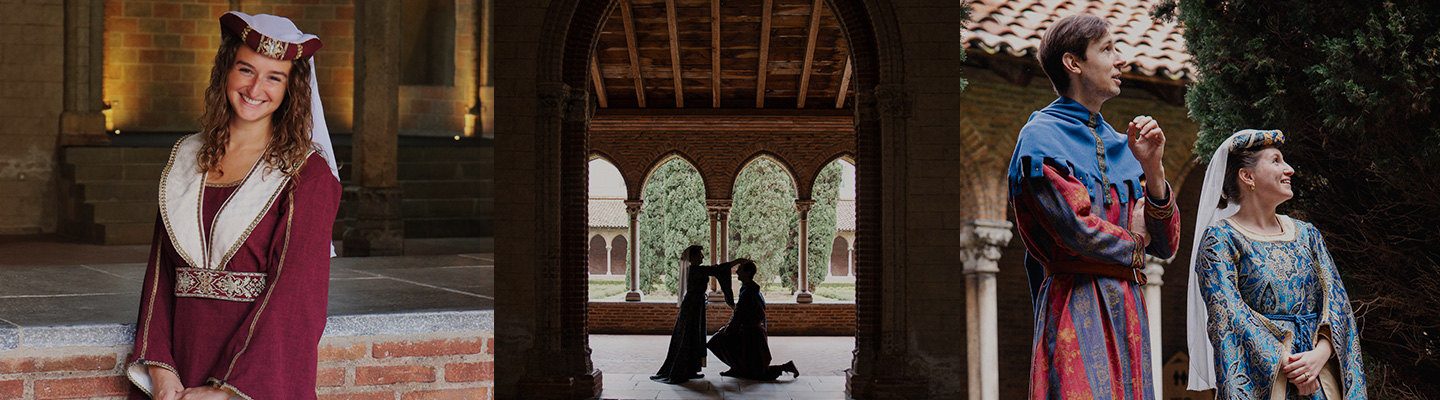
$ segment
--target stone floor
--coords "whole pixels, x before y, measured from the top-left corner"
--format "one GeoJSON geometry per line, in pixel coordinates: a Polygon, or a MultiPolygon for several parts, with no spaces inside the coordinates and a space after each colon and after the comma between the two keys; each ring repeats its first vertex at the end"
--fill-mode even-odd
{"type": "Polygon", "coordinates": [[[793,360],[802,375],[798,379],[786,374],[774,382],[762,382],[719,376],[727,367],[712,354],[708,353],[707,366],[701,370],[705,377],[679,385],[659,384],[648,379],[662,364],[668,348],[669,335],[590,335],[593,365],[603,373],[603,389],[600,399],[820,399],[846,400],[844,371],[850,367],[854,345],[854,337],[807,337],[777,336],[769,338],[773,361],[777,364],[793,360]]]}
{"type": "MultiPolygon", "coordinates": [[[[72,244],[34,237],[0,241],[0,336],[23,338],[25,342],[56,339],[33,336],[38,332],[53,331],[59,327],[122,326],[135,323],[148,246],[100,246],[72,244]]],[[[494,254],[476,252],[452,254],[461,249],[479,247],[476,239],[423,239],[406,241],[413,253],[425,251],[451,254],[356,258],[336,258],[332,260],[328,313],[332,320],[366,319],[378,315],[487,311],[494,311],[494,254]]],[[[0,343],[0,348],[17,344],[0,343]]],[[[0,337],[0,342],[13,341],[0,337]]]]}

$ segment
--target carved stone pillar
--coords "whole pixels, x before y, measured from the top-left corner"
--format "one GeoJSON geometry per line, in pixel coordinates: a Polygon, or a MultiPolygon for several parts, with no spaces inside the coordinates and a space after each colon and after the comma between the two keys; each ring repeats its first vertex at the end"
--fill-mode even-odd
{"type": "MultiPolygon", "coordinates": [[[[710,264],[714,265],[724,261],[728,261],[728,214],[732,204],[732,200],[726,199],[707,199],[706,202],[708,218],[710,223],[710,264]]],[[[724,302],[724,296],[719,288],[717,279],[712,277],[706,299],[711,302],[724,302]]]]}
{"type": "Polygon", "coordinates": [[[400,59],[400,5],[394,2],[382,1],[361,1],[356,3],[354,106],[354,137],[352,148],[355,170],[351,176],[359,184],[355,224],[343,234],[344,256],[382,256],[403,254],[404,224],[401,203],[404,194],[398,184],[398,120],[400,59]]]}
{"type": "Polygon", "coordinates": [[[808,214],[816,201],[807,199],[805,200],[796,200],[795,205],[796,209],[799,214],[799,240],[797,241],[799,245],[799,269],[797,285],[796,303],[809,303],[813,302],[813,297],[808,282],[808,214]]]}
{"type": "Polygon", "coordinates": [[[64,109],[60,123],[61,129],[60,146],[83,145],[105,145],[110,142],[106,134],[106,121],[102,111],[104,104],[102,97],[103,75],[103,25],[104,3],[99,0],[66,0],[64,7],[65,28],[63,69],[65,76],[63,90],[64,109]]]}
{"type": "Polygon", "coordinates": [[[1162,342],[1161,314],[1160,310],[1162,278],[1164,271],[1164,267],[1170,260],[1157,258],[1146,254],[1145,268],[1141,271],[1146,275],[1147,281],[1143,287],[1147,315],[1149,320],[1150,355],[1153,380],[1153,387],[1156,399],[1162,398],[1164,379],[1161,379],[1163,366],[1161,356],[1162,342]]]}
{"type": "Polygon", "coordinates": [[[967,314],[967,347],[969,398],[977,400],[998,400],[998,352],[996,277],[1002,249],[1012,238],[1011,223],[1003,220],[974,220],[961,229],[961,258],[966,278],[967,314]]]}
{"type": "Polygon", "coordinates": [[[643,295],[638,289],[638,246],[639,242],[638,233],[638,218],[641,213],[644,204],[644,200],[626,200],[625,203],[629,221],[630,242],[629,245],[629,260],[627,272],[629,285],[625,300],[628,301],[642,301],[643,295]]]}

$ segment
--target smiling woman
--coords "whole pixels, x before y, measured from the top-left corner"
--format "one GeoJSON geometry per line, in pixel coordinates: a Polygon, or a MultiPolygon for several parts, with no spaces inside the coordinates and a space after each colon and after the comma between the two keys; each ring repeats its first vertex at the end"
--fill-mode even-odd
{"type": "Polygon", "coordinates": [[[287,18],[230,12],[220,18],[223,37],[206,92],[202,132],[184,137],[175,145],[161,178],[157,221],[142,292],[133,356],[127,362],[126,373],[134,385],[130,399],[316,398],[317,348],[326,320],[331,232],[341,189],[315,83],[312,55],[322,45],[317,37],[302,33],[287,18]]]}

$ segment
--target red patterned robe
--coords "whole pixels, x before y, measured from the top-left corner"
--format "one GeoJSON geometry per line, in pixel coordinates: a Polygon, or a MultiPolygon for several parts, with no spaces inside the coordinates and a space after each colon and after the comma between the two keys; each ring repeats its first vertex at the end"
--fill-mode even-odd
{"type": "Polygon", "coordinates": [[[134,350],[127,363],[127,374],[134,384],[130,399],[149,399],[151,384],[147,366],[160,366],[176,373],[186,388],[210,384],[251,399],[315,399],[317,348],[326,320],[331,232],[342,188],[321,155],[312,152],[297,177],[276,182],[278,172],[267,172],[265,166],[257,166],[239,185],[227,186],[203,185],[204,174],[185,171],[193,168],[193,154],[183,155],[201,141],[197,135],[178,142],[161,183],[161,215],[157,222],[143,286],[134,350]]]}
{"type": "Polygon", "coordinates": [[[1011,165],[1011,204],[1015,213],[1017,229],[1027,251],[1027,267],[1035,297],[1035,329],[1032,344],[1030,399],[1121,399],[1148,400],[1154,398],[1149,350],[1151,345],[1142,287],[1134,278],[1143,276],[1145,254],[1168,259],[1178,248],[1180,217],[1167,182],[1165,199],[1150,198],[1145,192],[1140,166],[1127,147],[1127,138],[1073,100],[1063,97],[1035,114],[1021,133],[1011,165]],[[1144,207],[1145,229],[1152,236],[1148,246],[1143,246],[1129,229],[1133,209],[1144,207]],[[1122,272],[1128,279],[1078,271],[1089,271],[1122,272]]]}

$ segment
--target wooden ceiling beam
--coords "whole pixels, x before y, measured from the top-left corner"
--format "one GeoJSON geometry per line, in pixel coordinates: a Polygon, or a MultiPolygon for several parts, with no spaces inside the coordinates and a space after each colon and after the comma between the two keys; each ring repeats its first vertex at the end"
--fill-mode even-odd
{"type": "Polygon", "coordinates": [[[711,0],[712,66],[712,108],[721,108],[720,100],[721,94],[720,90],[721,86],[720,51],[720,21],[719,4],[720,0],[711,0]]]}
{"type": "Polygon", "coordinates": [[[822,0],[814,0],[812,7],[812,14],[807,31],[808,33],[807,45],[804,59],[797,101],[797,108],[804,108],[805,106],[809,83],[816,45],[820,19],[823,5],[822,0]]]}
{"type": "Polygon", "coordinates": [[[836,104],[837,109],[843,108],[851,77],[852,72],[852,68],[849,57],[847,56],[840,84],[838,88],[836,104]]]}
{"type": "Polygon", "coordinates": [[[592,54],[590,62],[590,73],[595,92],[597,96],[598,104],[600,108],[608,108],[608,103],[606,90],[604,89],[603,77],[598,66],[598,55],[592,54]]]}
{"type": "Polygon", "coordinates": [[[682,81],[678,37],[678,32],[675,5],[675,0],[666,0],[666,16],[668,27],[670,49],[676,108],[684,108],[683,86],[682,81]]]}
{"type": "Polygon", "coordinates": [[[635,32],[630,2],[629,0],[621,0],[620,4],[625,34],[630,61],[632,75],[634,76],[637,101],[640,108],[646,108],[646,98],[644,88],[643,79],[640,73],[639,62],[639,58],[635,32]]]}
{"type": "Polygon", "coordinates": [[[761,37],[759,46],[760,50],[759,57],[759,64],[757,74],[756,99],[755,108],[764,108],[766,74],[767,75],[769,45],[771,26],[771,20],[773,8],[773,0],[763,0],[761,23],[761,37]]]}

